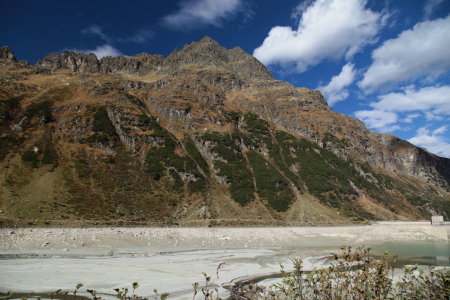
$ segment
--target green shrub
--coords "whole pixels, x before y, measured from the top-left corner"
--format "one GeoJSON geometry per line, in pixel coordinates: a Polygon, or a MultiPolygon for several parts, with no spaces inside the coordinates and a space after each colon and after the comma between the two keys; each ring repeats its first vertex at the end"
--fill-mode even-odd
{"type": "Polygon", "coordinates": [[[246,160],[242,153],[237,141],[228,134],[220,134],[216,132],[204,134],[201,138],[205,141],[209,141],[215,144],[210,150],[215,153],[221,158],[214,161],[215,168],[221,170],[217,175],[226,177],[229,184],[230,184],[229,189],[231,197],[234,201],[244,206],[254,200],[254,192],[253,177],[246,160]],[[220,160],[224,158],[225,162],[220,160]]]}
{"type": "Polygon", "coordinates": [[[42,158],[41,162],[44,164],[54,164],[55,162],[55,157],[51,150],[47,145],[44,149],[42,158]]]}
{"type": "Polygon", "coordinates": [[[260,155],[254,152],[248,152],[247,155],[253,169],[253,173],[256,181],[257,191],[262,198],[268,200],[270,206],[277,211],[286,211],[291,203],[293,202],[294,197],[288,183],[284,177],[260,155]]]}
{"type": "Polygon", "coordinates": [[[241,114],[240,112],[232,111],[224,111],[224,113],[223,113],[225,117],[226,122],[229,123],[236,125],[238,124],[241,116],[241,114]]]}
{"type": "Polygon", "coordinates": [[[53,117],[51,113],[51,107],[52,105],[50,101],[45,101],[38,103],[29,105],[26,110],[25,115],[28,119],[31,119],[36,116],[37,117],[43,117],[45,124],[53,119],[53,117]]]}
{"type": "Polygon", "coordinates": [[[28,150],[23,153],[21,157],[22,161],[26,162],[31,163],[31,164],[33,168],[37,168],[38,167],[39,159],[38,153],[33,150],[28,150]]]}
{"type": "Polygon", "coordinates": [[[190,181],[188,184],[188,190],[190,194],[197,193],[202,193],[206,191],[206,180],[203,178],[205,177],[201,177],[194,181],[190,181]]]}
{"type": "Polygon", "coordinates": [[[110,137],[116,136],[117,134],[114,126],[109,118],[108,114],[105,107],[103,106],[99,108],[98,108],[97,112],[94,115],[94,125],[91,131],[98,132],[96,133],[101,132],[105,134],[110,137]]]}
{"type": "Polygon", "coordinates": [[[249,112],[244,115],[244,121],[246,124],[245,129],[249,131],[252,134],[265,136],[269,136],[270,132],[269,131],[269,123],[258,116],[250,112],[249,112]]]}
{"type": "Polygon", "coordinates": [[[11,113],[15,110],[19,109],[21,100],[23,100],[24,96],[22,94],[21,96],[17,96],[4,100],[0,100],[0,126],[7,123],[11,119],[12,115],[11,113]]]}
{"type": "Polygon", "coordinates": [[[188,185],[188,192],[190,193],[206,191],[206,180],[202,174],[197,170],[197,166],[199,166],[206,169],[205,173],[209,172],[208,171],[207,165],[200,153],[190,141],[185,142],[186,149],[190,155],[181,156],[176,153],[177,149],[182,150],[175,138],[153,119],[149,119],[148,122],[149,129],[153,131],[152,136],[163,140],[162,145],[153,147],[149,150],[145,159],[146,171],[153,179],[157,181],[164,177],[168,173],[174,180],[174,184],[177,190],[181,190],[183,183],[179,177],[178,172],[186,172],[196,176],[196,181],[191,181],[188,185]]]}
{"type": "Polygon", "coordinates": [[[209,174],[209,167],[207,163],[202,155],[193,142],[189,140],[185,140],[184,143],[185,148],[188,153],[197,164],[204,172],[205,174],[209,174]]]}
{"type": "Polygon", "coordinates": [[[29,151],[25,151],[21,157],[22,161],[27,162],[39,161],[38,160],[38,156],[36,152],[32,150],[27,150],[29,151]]]}
{"type": "Polygon", "coordinates": [[[14,151],[14,149],[18,148],[25,141],[25,137],[19,137],[17,140],[14,136],[10,135],[6,135],[2,137],[0,137],[0,161],[1,161],[5,158],[7,154],[14,151]]]}
{"type": "Polygon", "coordinates": [[[142,114],[138,115],[138,121],[140,125],[148,126],[150,124],[151,120],[146,114],[142,114]]]}

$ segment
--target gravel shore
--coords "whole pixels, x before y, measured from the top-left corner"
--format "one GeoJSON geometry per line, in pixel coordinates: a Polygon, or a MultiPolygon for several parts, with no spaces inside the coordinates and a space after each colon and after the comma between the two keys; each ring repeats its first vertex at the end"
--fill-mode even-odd
{"type": "Polygon", "coordinates": [[[38,253],[51,254],[55,252],[61,253],[80,250],[101,254],[123,249],[144,250],[149,251],[185,249],[211,249],[234,248],[277,247],[338,246],[345,244],[355,244],[359,245],[379,243],[391,241],[429,241],[448,240],[449,226],[409,225],[369,225],[367,226],[332,227],[290,227],[268,228],[36,228],[0,229],[0,254],[15,254],[38,253]]]}

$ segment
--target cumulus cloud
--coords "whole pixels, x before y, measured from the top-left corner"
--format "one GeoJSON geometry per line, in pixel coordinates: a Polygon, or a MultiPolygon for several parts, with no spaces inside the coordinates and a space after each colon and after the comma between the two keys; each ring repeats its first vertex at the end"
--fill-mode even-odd
{"type": "Polygon", "coordinates": [[[223,20],[233,17],[240,12],[245,12],[246,8],[242,0],[184,0],[180,2],[180,8],[178,11],[164,17],[163,20],[163,24],[173,29],[192,29],[206,25],[221,26],[223,20]]]}
{"type": "Polygon", "coordinates": [[[393,112],[389,112],[382,110],[363,110],[361,111],[356,111],[355,116],[366,124],[370,128],[375,129],[381,132],[392,132],[401,128],[397,123],[399,119],[397,113],[393,112]]]}
{"type": "Polygon", "coordinates": [[[86,54],[93,53],[97,56],[98,60],[106,56],[116,56],[123,55],[119,50],[108,44],[104,44],[106,45],[98,46],[94,49],[67,49],[68,51],[77,52],[82,52],[86,54]]]}
{"type": "Polygon", "coordinates": [[[450,70],[450,57],[448,49],[450,49],[450,14],[447,18],[422,22],[417,24],[411,29],[402,32],[397,38],[385,41],[381,46],[372,53],[373,62],[358,85],[368,92],[376,88],[383,86],[391,87],[395,84],[404,81],[416,79],[421,76],[435,76],[441,74],[450,70]]]}
{"type": "Polygon", "coordinates": [[[447,126],[442,126],[438,128],[431,132],[427,127],[423,127],[418,129],[416,136],[408,140],[411,143],[420,147],[426,148],[427,150],[440,156],[450,158],[450,141],[443,135],[447,130],[447,126]]]}
{"type": "Polygon", "coordinates": [[[354,69],[354,64],[348,63],[342,68],[341,72],[338,76],[333,76],[330,82],[325,86],[321,86],[317,87],[317,90],[321,91],[330,106],[331,106],[338,102],[346,99],[349,95],[348,90],[344,88],[353,83],[355,76],[356,72],[354,69]]]}
{"type": "Polygon", "coordinates": [[[294,16],[301,15],[298,28],[277,26],[272,28],[261,46],[254,50],[253,55],[266,65],[277,64],[290,71],[302,72],[326,59],[339,59],[344,57],[348,60],[368,43],[373,43],[381,27],[382,15],[365,8],[366,0],[317,0],[308,6],[303,4],[294,11],[294,16]]]}
{"type": "MultiPolygon", "coordinates": [[[[355,116],[360,119],[370,128],[384,132],[392,132],[405,127],[401,124],[410,124],[416,119],[421,116],[425,116],[428,121],[443,121],[450,113],[450,86],[442,86],[426,87],[418,89],[413,86],[406,87],[402,92],[391,93],[378,96],[379,101],[369,103],[373,110],[364,110],[355,112],[355,116]]],[[[443,134],[447,128],[442,127],[431,135],[420,134],[416,137],[421,139],[422,144],[418,143],[418,139],[413,140],[415,144],[421,145],[427,140],[431,146],[431,140],[437,138],[439,134],[443,134]]],[[[435,149],[428,145],[429,150],[435,153],[439,154],[435,149]]]]}
{"type": "Polygon", "coordinates": [[[106,44],[105,45],[99,46],[92,50],[90,52],[95,54],[99,60],[100,58],[107,56],[118,56],[123,54],[117,49],[110,45],[106,44]]]}
{"type": "Polygon", "coordinates": [[[395,111],[401,112],[410,111],[428,111],[435,115],[450,115],[450,85],[446,85],[442,86],[425,87],[418,89],[413,86],[406,87],[403,92],[396,92],[378,96],[379,101],[371,103],[370,106],[378,110],[395,111]]]}
{"type": "Polygon", "coordinates": [[[425,19],[429,19],[430,17],[439,7],[445,0],[428,0],[425,2],[424,9],[424,17],[425,19]]]}

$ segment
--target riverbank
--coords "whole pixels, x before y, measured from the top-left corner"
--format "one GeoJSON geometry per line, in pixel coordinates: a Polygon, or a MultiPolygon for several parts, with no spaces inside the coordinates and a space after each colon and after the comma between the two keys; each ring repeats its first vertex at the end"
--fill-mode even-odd
{"type": "MultiPolygon", "coordinates": [[[[320,266],[327,263],[331,252],[339,252],[339,247],[346,244],[353,247],[362,246],[380,245],[386,242],[448,242],[450,226],[404,225],[393,226],[382,225],[333,227],[231,228],[47,228],[0,229],[0,272],[2,279],[0,285],[0,293],[10,290],[19,291],[47,292],[59,289],[72,291],[79,282],[85,285],[82,290],[93,289],[103,293],[112,292],[114,288],[129,287],[134,282],[138,282],[140,286],[136,293],[150,298],[155,288],[162,292],[171,292],[169,299],[192,299],[192,283],[204,281],[202,271],[212,276],[213,284],[219,287],[230,284],[242,277],[278,272],[278,261],[282,261],[289,269],[289,259],[294,256],[301,256],[305,261],[305,269],[320,266]]],[[[227,291],[220,289],[223,294],[227,291]]]]}

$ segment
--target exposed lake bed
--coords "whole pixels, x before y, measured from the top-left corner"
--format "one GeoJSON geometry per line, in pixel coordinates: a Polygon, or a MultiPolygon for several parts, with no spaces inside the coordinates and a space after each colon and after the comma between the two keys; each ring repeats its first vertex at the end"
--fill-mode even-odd
{"type": "MultiPolygon", "coordinates": [[[[374,255],[387,251],[393,255],[428,258],[444,265],[448,262],[448,237],[450,226],[412,225],[368,225],[366,226],[330,227],[229,228],[36,228],[0,229],[0,271],[1,275],[0,292],[14,291],[19,292],[47,292],[59,289],[73,291],[78,283],[84,283],[82,290],[93,289],[101,293],[114,293],[113,288],[131,287],[133,282],[138,282],[140,286],[136,291],[138,295],[149,297],[156,288],[160,293],[171,292],[170,299],[191,299],[193,282],[204,283],[203,271],[212,277],[212,284],[219,287],[232,285],[237,281],[253,277],[270,276],[279,272],[278,262],[282,261],[288,271],[291,267],[290,259],[297,255],[304,260],[304,270],[326,265],[330,260],[330,253],[338,253],[341,246],[370,246],[374,255]],[[423,249],[425,254],[403,253],[394,247],[400,243],[407,245],[404,250],[423,249]],[[437,249],[436,253],[429,249],[437,249]]],[[[221,297],[225,297],[228,292],[220,287],[221,297]]]]}

